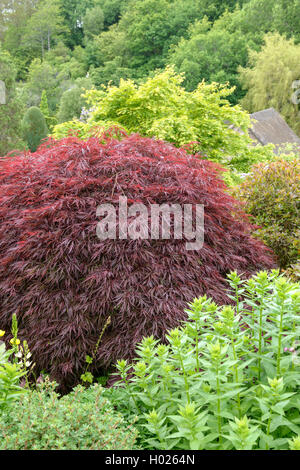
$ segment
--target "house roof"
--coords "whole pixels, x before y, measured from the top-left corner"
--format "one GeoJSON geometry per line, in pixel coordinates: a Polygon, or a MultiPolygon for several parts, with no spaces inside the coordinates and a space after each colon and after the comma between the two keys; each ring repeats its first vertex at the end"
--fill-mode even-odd
{"type": "Polygon", "coordinates": [[[260,144],[265,145],[271,143],[278,147],[285,143],[295,143],[300,145],[300,139],[288,125],[278,112],[274,108],[270,108],[251,114],[250,116],[253,120],[253,126],[249,130],[250,138],[257,140],[260,144]]]}

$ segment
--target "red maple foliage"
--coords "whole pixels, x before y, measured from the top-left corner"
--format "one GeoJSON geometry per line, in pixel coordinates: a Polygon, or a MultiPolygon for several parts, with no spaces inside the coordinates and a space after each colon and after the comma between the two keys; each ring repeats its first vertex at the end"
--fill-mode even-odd
{"type": "Polygon", "coordinates": [[[185,317],[184,309],[191,300],[205,293],[219,304],[228,303],[226,273],[234,270],[247,276],[258,270],[273,267],[274,263],[267,248],[259,241],[251,237],[252,228],[238,203],[227,193],[217,165],[164,142],[133,135],[120,141],[111,139],[101,143],[94,137],[85,142],[73,137],[45,143],[33,154],[28,153],[12,156],[0,162],[0,328],[9,331],[13,312],[17,314],[20,340],[27,339],[37,371],[46,370],[65,390],[77,384],[84,369],[86,354],[91,354],[107,318],[111,315],[111,323],[104,334],[91,369],[94,373],[110,365],[120,358],[131,358],[136,344],[146,334],[162,338],[167,329],[177,326],[185,317]],[[119,196],[125,196],[132,202],[152,203],[205,204],[205,236],[203,249],[196,251],[186,251],[186,240],[99,240],[96,235],[96,207],[103,203],[118,203],[119,196]]]}

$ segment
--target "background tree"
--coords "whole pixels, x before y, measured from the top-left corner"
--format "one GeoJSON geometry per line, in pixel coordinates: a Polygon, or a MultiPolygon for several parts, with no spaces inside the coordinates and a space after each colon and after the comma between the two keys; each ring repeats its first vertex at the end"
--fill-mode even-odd
{"type": "Polygon", "coordinates": [[[286,34],[289,38],[293,37],[296,43],[300,42],[300,0],[277,0],[274,5],[273,22],[273,29],[277,31],[282,34],[286,34]]]}
{"type": "Polygon", "coordinates": [[[50,112],[55,112],[57,106],[59,102],[61,95],[63,92],[62,86],[63,84],[58,75],[56,67],[45,61],[43,62],[39,59],[34,59],[29,68],[28,77],[27,81],[22,91],[23,100],[25,101],[28,107],[33,106],[39,106],[43,90],[46,90],[50,112]]]}
{"type": "Polygon", "coordinates": [[[20,125],[23,108],[22,104],[16,94],[16,69],[12,59],[8,52],[2,50],[1,45],[0,46],[0,80],[4,82],[5,86],[5,99],[6,103],[0,105],[0,157],[3,156],[10,151],[17,148],[22,148],[23,144],[21,140],[21,129],[20,125]]]}
{"type": "Polygon", "coordinates": [[[234,32],[230,32],[223,29],[213,27],[205,18],[202,22],[197,21],[190,29],[190,34],[188,39],[182,39],[170,54],[169,63],[175,64],[178,71],[185,73],[185,79],[184,84],[187,89],[191,91],[197,87],[198,83],[204,79],[209,82],[229,83],[231,86],[235,86],[236,89],[230,99],[235,105],[244,95],[243,91],[238,79],[238,65],[247,65],[248,51],[248,47],[252,44],[247,38],[238,31],[234,32]]]}
{"type": "Polygon", "coordinates": [[[226,12],[215,21],[214,25],[218,28],[222,28],[230,32],[240,31],[244,35],[251,38],[255,43],[262,43],[263,37],[264,34],[271,31],[273,27],[273,21],[274,23],[273,15],[274,5],[280,0],[248,0],[243,6],[237,5],[234,11],[230,12],[226,12]]]}
{"type": "Polygon", "coordinates": [[[161,0],[132,0],[128,5],[121,18],[119,24],[120,31],[126,32],[126,41],[127,47],[130,57],[130,67],[137,70],[135,76],[139,77],[146,74],[151,70],[162,67],[166,64],[168,50],[171,44],[177,43],[182,35],[186,35],[189,24],[202,14],[201,6],[201,2],[195,2],[192,0],[179,0],[175,1],[161,0]]]}
{"type": "Polygon", "coordinates": [[[112,25],[118,23],[119,20],[123,11],[125,11],[127,5],[127,0],[97,0],[97,4],[102,8],[104,15],[104,24],[105,28],[107,28],[112,25]]]}
{"type": "MultiPolygon", "coordinates": [[[[175,73],[171,67],[167,67],[165,71],[159,72],[138,85],[131,80],[121,80],[118,87],[112,86],[99,90],[91,90],[87,92],[88,104],[92,109],[86,124],[86,135],[89,136],[91,128],[102,127],[109,123],[125,128],[128,132],[156,138],[173,143],[179,147],[193,143],[189,148],[191,152],[198,150],[205,158],[217,161],[239,171],[248,171],[251,165],[261,159],[266,159],[273,155],[269,147],[264,148],[260,146],[252,147],[248,132],[250,125],[250,119],[247,113],[238,106],[231,106],[227,99],[233,90],[223,85],[200,83],[194,92],[187,92],[182,86],[183,77],[175,73]],[[236,128],[240,128],[244,133],[237,132],[228,125],[229,121],[236,128]]],[[[76,121],[55,126],[54,135],[61,136],[67,136],[71,127],[77,127],[76,121]]],[[[80,123],[80,128],[84,128],[84,123],[80,123]]]]}
{"type": "Polygon", "coordinates": [[[106,62],[111,61],[118,57],[122,58],[122,65],[126,65],[130,60],[130,56],[127,49],[126,44],[127,37],[125,31],[120,31],[116,25],[114,25],[100,35],[94,38],[93,44],[94,48],[93,52],[95,61],[93,64],[103,66],[106,62]]]}
{"type": "Polygon", "coordinates": [[[4,49],[8,50],[13,57],[17,70],[17,78],[26,79],[27,67],[34,57],[34,52],[27,47],[23,40],[24,35],[26,30],[26,26],[29,20],[36,9],[40,0],[1,0],[0,15],[0,39],[2,42],[4,49]]]}
{"type": "Polygon", "coordinates": [[[297,45],[300,41],[300,24],[298,20],[300,12],[300,0],[126,0],[2,0],[0,11],[0,41],[3,49],[10,52],[15,65],[18,94],[26,107],[39,106],[42,92],[46,91],[51,116],[57,115],[62,93],[76,86],[75,82],[88,76],[96,87],[111,84],[118,86],[121,78],[132,79],[140,83],[153,76],[157,70],[162,70],[169,64],[174,64],[177,71],[185,73],[184,86],[192,92],[204,78],[208,82],[228,83],[236,89],[229,99],[234,104],[240,101],[247,92],[237,71],[239,66],[247,68],[249,50],[260,51],[264,45],[265,33],[275,32],[294,40],[297,45]]]}
{"type": "Polygon", "coordinates": [[[264,46],[260,52],[250,51],[249,61],[250,67],[240,69],[240,78],[248,92],[242,102],[242,103],[251,113],[266,108],[273,107],[282,114],[292,128],[300,135],[300,131],[299,106],[293,103],[291,98],[293,93],[292,85],[295,80],[300,79],[300,45],[295,45],[293,39],[288,40],[276,33],[265,35],[265,42],[264,46]]]}
{"type": "Polygon", "coordinates": [[[41,98],[40,107],[40,109],[45,119],[46,123],[47,126],[49,130],[53,130],[52,129],[57,123],[57,119],[50,114],[48,103],[47,94],[46,90],[43,90],[41,98]]]}
{"type": "Polygon", "coordinates": [[[104,27],[104,14],[102,9],[100,6],[96,6],[92,8],[87,10],[85,15],[83,19],[83,29],[84,33],[88,39],[89,38],[98,35],[101,33],[104,27]]]}
{"type": "Polygon", "coordinates": [[[94,0],[58,0],[63,21],[67,28],[63,33],[64,40],[67,46],[73,48],[77,45],[82,45],[84,35],[83,32],[83,18],[88,8],[92,8],[94,5],[94,0]]]}
{"type": "Polygon", "coordinates": [[[83,94],[92,87],[92,81],[86,78],[77,80],[72,88],[64,92],[61,98],[58,112],[57,117],[59,123],[71,120],[75,118],[79,118],[82,112],[82,108],[87,105],[87,101],[83,94]]]}
{"type": "Polygon", "coordinates": [[[22,127],[23,137],[31,151],[35,152],[43,139],[48,136],[48,130],[45,119],[40,109],[36,107],[30,107],[26,112],[23,119],[22,123],[22,127]]]}
{"type": "Polygon", "coordinates": [[[41,51],[41,55],[43,59],[46,50],[50,51],[53,42],[56,37],[65,30],[65,26],[63,26],[58,0],[44,0],[39,6],[33,15],[32,15],[27,24],[24,39],[25,43],[27,43],[29,47],[39,47],[41,51]]]}

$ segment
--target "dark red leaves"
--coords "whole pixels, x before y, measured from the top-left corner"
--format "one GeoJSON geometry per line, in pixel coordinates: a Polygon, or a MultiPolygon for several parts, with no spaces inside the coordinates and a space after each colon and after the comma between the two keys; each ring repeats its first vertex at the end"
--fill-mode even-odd
{"type": "Polygon", "coordinates": [[[119,358],[132,356],[136,343],[145,335],[163,336],[167,329],[174,327],[185,318],[184,309],[190,300],[205,293],[219,303],[227,303],[225,276],[233,269],[248,275],[259,269],[274,266],[265,246],[250,236],[251,228],[240,207],[231,196],[224,192],[225,185],[219,177],[220,169],[216,164],[191,155],[166,143],[134,135],[121,141],[111,139],[102,145],[95,137],[84,143],[74,137],[46,143],[34,154],[17,155],[0,161],[0,328],[9,331],[13,312],[17,314],[20,330],[19,338],[28,340],[38,372],[44,369],[66,389],[77,383],[84,368],[86,354],[91,355],[107,317],[111,315],[111,323],[105,332],[97,356],[94,371],[113,363],[119,358]],[[103,203],[118,203],[118,198],[125,195],[130,202],[154,203],[205,204],[205,245],[200,251],[186,251],[185,240],[99,240],[96,235],[96,207],[103,203]]]}

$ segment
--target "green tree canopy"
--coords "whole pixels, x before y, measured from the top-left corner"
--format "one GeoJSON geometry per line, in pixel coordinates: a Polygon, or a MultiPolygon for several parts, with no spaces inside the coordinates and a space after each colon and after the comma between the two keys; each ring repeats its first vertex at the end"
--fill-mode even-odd
{"type": "MultiPolygon", "coordinates": [[[[121,80],[119,87],[112,86],[99,90],[91,90],[86,94],[89,104],[93,109],[86,124],[87,136],[92,127],[113,123],[124,128],[130,133],[139,133],[145,136],[149,136],[168,141],[178,146],[186,145],[192,142],[191,148],[200,152],[204,156],[243,171],[248,170],[250,165],[260,159],[270,155],[270,149],[252,146],[248,133],[250,122],[249,115],[238,106],[231,106],[227,99],[233,90],[223,85],[200,83],[194,92],[187,92],[182,86],[184,77],[175,73],[173,69],[169,67],[164,71],[159,73],[137,86],[132,80],[121,80]],[[235,131],[229,124],[242,130],[243,134],[235,131]]],[[[71,125],[67,123],[55,127],[53,134],[60,137],[68,134],[71,125]]],[[[77,127],[82,131],[84,125],[74,122],[71,126],[77,127]]]]}
{"type": "Polygon", "coordinates": [[[20,125],[23,107],[16,95],[16,68],[10,55],[8,52],[2,50],[1,45],[0,46],[0,79],[3,83],[4,103],[0,105],[0,157],[4,155],[10,151],[23,146],[21,139],[21,132],[20,125]]]}
{"type": "Polygon", "coordinates": [[[260,52],[252,51],[250,53],[249,63],[250,67],[240,69],[240,78],[248,92],[242,102],[242,103],[251,113],[265,108],[274,107],[286,120],[293,129],[300,135],[300,121],[299,116],[300,106],[292,102],[293,88],[293,84],[296,80],[300,80],[300,45],[295,45],[293,38],[289,40],[276,33],[266,35],[264,41],[264,46],[260,52]]]}
{"type": "Polygon", "coordinates": [[[198,83],[204,79],[209,82],[229,83],[232,86],[237,87],[230,100],[235,103],[244,95],[238,79],[238,74],[237,70],[239,65],[247,65],[248,49],[251,43],[245,36],[238,31],[232,32],[212,27],[208,21],[205,19],[200,22],[198,20],[190,29],[190,37],[187,39],[182,39],[170,55],[169,63],[175,64],[177,71],[185,73],[185,79],[184,84],[187,89],[191,91],[197,87],[198,83]]]}
{"type": "Polygon", "coordinates": [[[72,48],[77,45],[81,45],[84,37],[83,30],[83,19],[87,9],[94,7],[94,0],[58,0],[62,17],[67,28],[63,35],[65,39],[67,46],[72,48]]]}
{"type": "Polygon", "coordinates": [[[85,15],[83,19],[83,28],[84,32],[87,37],[87,38],[95,36],[100,34],[104,28],[104,15],[103,11],[101,7],[97,5],[97,6],[87,10],[85,15]]]}
{"type": "Polygon", "coordinates": [[[90,79],[84,78],[86,79],[78,79],[72,87],[64,92],[61,99],[57,116],[58,122],[60,123],[71,120],[75,118],[79,118],[81,114],[82,110],[87,104],[87,102],[83,95],[86,91],[93,87],[90,79]]]}
{"type": "Polygon", "coordinates": [[[1,0],[0,15],[0,40],[2,40],[3,48],[8,51],[14,58],[14,62],[17,69],[17,78],[26,79],[27,67],[34,57],[34,51],[29,48],[25,43],[24,38],[28,22],[34,12],[40,0],[1,0]]]}
{"type": "Polygon", "coordinates": [[[63,32],[66,28],[63,24],[58,0],[45,0],[41,2],[36,10],[32,15],[27,23],[25,32],[24,41],[30,48],[38,47],[41,51],[41,55],[43,58],[46,50],[50,51],[53,42],[59,34],[63,32]]]}

